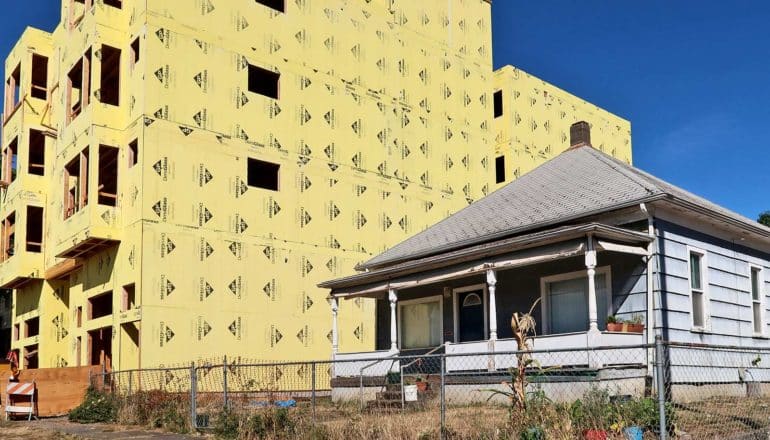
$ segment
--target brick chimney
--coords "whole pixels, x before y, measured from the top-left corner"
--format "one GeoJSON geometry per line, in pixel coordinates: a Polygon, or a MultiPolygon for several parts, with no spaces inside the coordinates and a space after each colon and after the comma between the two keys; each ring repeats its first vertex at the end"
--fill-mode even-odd
{"type": "Polygon", "coordinates": [[[585,146],[591,146],[590,125],[584,121],[580,121],[573,124],[570,128],[570,149],[578,148],[585,146]]]}

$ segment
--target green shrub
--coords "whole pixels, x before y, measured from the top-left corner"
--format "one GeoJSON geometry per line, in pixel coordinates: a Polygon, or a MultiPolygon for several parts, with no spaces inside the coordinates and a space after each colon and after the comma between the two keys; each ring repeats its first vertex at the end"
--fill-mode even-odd
{"type": "Polygon", "coordinates": [[[219,438],[229,440],[235,440],[239,438],[240,430],[240,418],[238,414],[233,411],[228,407],[225,407],[222,411],[218,413],[214,421],[213,427],[213,431],[216,437],[219,438]]]}
{"type": "Polygon", "coordinates": [[[78,423],[112,423],[116,421],[118,408],[117,402],[111,394],[99,391],[90,386],[85,395],[84,401],[77,407],[70,412],[68,416],[69,420],[78,423]]]}

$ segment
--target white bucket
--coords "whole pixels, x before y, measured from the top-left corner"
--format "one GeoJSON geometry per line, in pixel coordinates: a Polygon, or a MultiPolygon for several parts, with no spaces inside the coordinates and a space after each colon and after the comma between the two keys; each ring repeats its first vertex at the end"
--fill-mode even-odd
{"type": "Polygon", "coordinates": [[[418,393],[417,386],[415,385],[405,385],[404,388],[404,400],[408,402],[413,402],[418,400],[418,393]]]}

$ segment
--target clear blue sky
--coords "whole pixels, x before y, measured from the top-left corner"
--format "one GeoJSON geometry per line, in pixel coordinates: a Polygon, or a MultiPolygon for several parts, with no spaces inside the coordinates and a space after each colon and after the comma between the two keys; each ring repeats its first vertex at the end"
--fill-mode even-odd
{"type": "MultiPolygon", "coordinates": [[[[770,144],[767,132],[770,127],[770,32],[767,21],[770,16],[770,2],[763,0],[725,2],[720,0],[658,0],[632,1],[598,0],[493,0],[493,11],[495,67],[512,64],[630,120],[633,126],[634,165],[751,218],[770,208],[770,144]]],[[[58,0],[27,0],[7,5],[0,19],[0,53],[5,55],[27,24],[51,30],[59,18],[58,0]]]]}

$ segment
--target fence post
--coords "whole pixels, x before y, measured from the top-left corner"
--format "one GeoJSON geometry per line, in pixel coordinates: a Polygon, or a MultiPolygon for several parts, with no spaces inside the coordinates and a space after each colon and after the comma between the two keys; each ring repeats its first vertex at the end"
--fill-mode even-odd
{"type": "Polygon", "coordinates": [[[441,354],[440,361],[441,366],[440,371],[440,439],[445,440],[446,436],[445,419],[446,412],[445,393],[445,384],[446,362],[446,354],[441,354]]]}
{"type": "Polygon", "coordinates": [[[191,423],[193,430],[197,430],[198,426],[197,425],[197,378],[195,366],[195,362],[191,362],[190,371],[190,397],[191,419],[191,423]]]}
{"type": "Polygon", "coordinates": [[[312,421],[314,425],[316,422],[316,363],[314,360],[311,364],[311,394],[312,416],[312,421]]]}
{"type": "Polygon", "coordinates": [[[665,352],[661,335],[656,335],[655,342],[656,355],[655,359],[656,367],[656,378],[657,383],[660,431],[660,440],[667,440],[668,437],[665,406],[666,402],[666,395],[664,373],[665,352]]]}
{"type": "Polygon", "coordinates": [[[224,407],[227,408],[228,404],[228,397],[227,374],[227,360],[226,356],[224,356],[223,361],[223,395],[224,407]]]}

